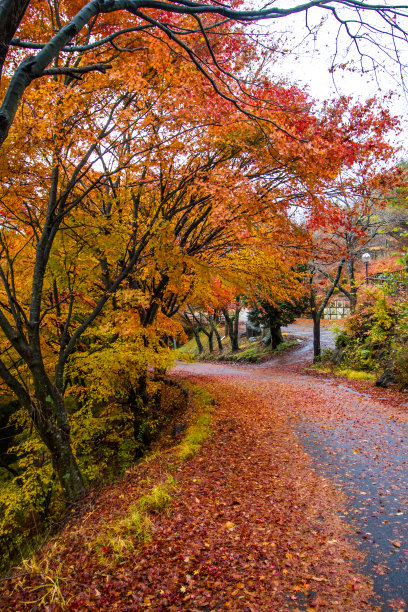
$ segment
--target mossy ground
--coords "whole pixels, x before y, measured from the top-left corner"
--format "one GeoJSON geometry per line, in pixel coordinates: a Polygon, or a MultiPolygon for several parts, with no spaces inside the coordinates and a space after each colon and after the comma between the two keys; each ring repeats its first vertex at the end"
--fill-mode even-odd
{"type": "Polygon", "coordinates": [[[332,374],[336,376],[341,376],[345,377],[350,380],[374,381],[378,378],[379,374],[378,372],[371,372],[344,367],[331,365],[328,366],[326,363],[318,363],[313,365],[308,369],[325,374],[332,374]]]}

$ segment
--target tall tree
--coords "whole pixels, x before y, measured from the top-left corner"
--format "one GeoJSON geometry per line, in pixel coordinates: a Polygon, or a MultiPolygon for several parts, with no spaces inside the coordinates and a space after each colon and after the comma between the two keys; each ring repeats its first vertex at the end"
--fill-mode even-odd
{"type": "Polygon", "coordinates": [[[313,343],[314,361],[319,361],[321,354],[321,335],[320,331],[322,315],[329,301],[339,284],[344,264],[344,259],[341,259],[337,265],[335,273],[331,279],[330,277],[330,282],[324,283],[324,288],[323,291],[320,285],[320,304],[318,301],[318,292],[313,284],[317,270],[313,263],[309,265],[309,274],[310,294],[309,298],[310,310],[313,322],[313,343]]]}
{"type": "Polygon", "coordinates": [[[270,345],[274,349],[284,342],[281,327],[293,323],[296,317],[300,316],[304,313],[306,306],[306,296],[304,295],[300,298],[296,298],[291,301],[275,302],[271,299],[267,300],[261,298],[251,309],[248,316],[248,321],[256,327],[263,325],[268,330],[264,341],[266,345],[270,345]]]}
{"type": "MultiPolygon", "coordinates": [[[[157,36],[146,37],[147,17],[136,15],[143,23],[121,32],[121,43],[110,33],[115,27],[112,11],[125,3],[92,1],[76,13],[77,3],[42,3],[30,5],[35,26],[44,37],[57,30],[58,34],[30,60],[24,60],[11,81],[5,98],[16,108],[15,82],[24,89],[28,72],[31,83],[8,139],[4,142],[0,162],[1,267],[0,323],[1,343],[0,376],[23,404],[50,454],[66,498],[73,501],[83,492],[83,482],[72,451],[69,421],[64,397],[67,381],[64,372],[84,333],[91,328],[106,309],[121,310],[120,289],[126,290],[137,314],[134,325],[150,328],[159,314],[170,316],[189,295],[196,278],[208,276],[210,266],[216,276],[233,276],[234,284],[249,284],[249,274],[241,274],[245,264],[249,270],[256,260],[252,255],[261,243],[270,250],[270,260],[289,251],[288,241],[280,238],[292,224],[288,218],[295,205],[309,210],[324,206],[318,196],[343,166],[350,167],[365,148],[357,141],[360,131],[347,103],[338,112],[319,117],[312,113],[310,99],[296,88],[274,85],[263,76],[254,88],[245,87],[248,105],[244,112],[226,90],[236,91],[236,81],[228,74],[255,53],[242,37],[218,36],[208,24],[200,39],[187,29],[194,17],[174,14],[171,28],[196,45],[200,58],[215,70],[214,49],[227,60],[221,71],[224,95],[215,106],[207,76],[180,57],[177,40],[166,46],[157,36]],[[46,74],[50,79],[37,79],[50,54],[59,58],[46,74]],[[101,22],[91,18],[100,11],[108,11],[101,22]],[[264,121],[253,120],[252,103],[264,121]],[[78,45],[64,46],[78,33],[78,45]],[[192,95],[184,95],[187,84],[192,95]],[[80,22],[89,24],[82,32],[80,22]]],[[[29,25],[23,21],[21,32],[31,33],[29,25]]],[[[228,25],[219,23],[218,33],[228,25]]]]}

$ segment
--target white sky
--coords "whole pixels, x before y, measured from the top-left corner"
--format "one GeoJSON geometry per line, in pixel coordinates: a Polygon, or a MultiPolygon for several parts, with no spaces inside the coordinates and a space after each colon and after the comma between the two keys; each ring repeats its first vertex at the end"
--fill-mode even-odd
{"type": "MultiPolygon", "coordinates": [[[[330,18],[316,30],[316,38],[312,35],[306,38],[305,14],[269,21],[259,25],[259,32],[281,32],[283,37],[287,39],[287,44],[279,45],[279,49],[285,48],[289,51],[270,67],[271,72],[275,77],[287,79],[307,89],[312,97],[321,100],[329,99],[342,95],[351,95],[361,101],[372,96],[383,97],[391,92],[392,98],[384,102],[391,110],[393,114],[400,116],[402,120],[403,132],[398,139],[398,143],[402,145],[401,157],[408,158],[408,105],[407,94],[403,91],[398,66],[382,52],[371,45],[366,44],[365,50],[383,63],[384,68],[373,71],[371,62],[364,60],[365,75],[361,72],[360,58],[354,49],[350,49],[350,39],[345,33],[339,38],[338,47],[340,51],[335,63],[350,62],[347,70],[337,69],[333,75],[329,73],[336,42],[338,24],[330,18]]],[[[399,42],[399,51],[404,62],[408,65],[408,43],[399,42]]],[[[310,26],[317,25],[322,16],[322,12],[316,11],[308,16],[310,26]]],[[[387,51],[394,52],[389,46],[392,40],[384,37],[380,39],[387,51]]]]}

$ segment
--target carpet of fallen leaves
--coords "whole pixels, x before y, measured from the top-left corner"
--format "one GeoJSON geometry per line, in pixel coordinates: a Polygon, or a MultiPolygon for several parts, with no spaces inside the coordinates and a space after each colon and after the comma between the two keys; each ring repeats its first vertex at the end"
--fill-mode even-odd
{"type": "Polygon", "coordinates": [[[140,464],[117,483],[89,495],[79,515],[73,517],[62,533],[47,544],[30,565],[30,571],[23,568],[3,583],[0,610],[113,610],[202,611],[223,610],[280,612],[302,610],[375,610],[369,581],[358,570],[360,553],[348,540],[347,526],[339,514],[344,501],[331,483],[313,470],[310,459],[298,441],[287,418],[286,385],[234,375],[201,378],[184,372],[182,376],[206,387],[214,396],[216,404],[213,420],[213,435],[205,442],[198,455],[186,462],[175,462],[170,450],[151,461],[140,464]],[[168,472],[170,459],[177,486],[170,509],[152,515],[154,530],[151,541],[119,553],[112,549],[108,539],[105,547],[100,545],[112,524],[122,519],[148,485],[163,479],[168,472]]]}

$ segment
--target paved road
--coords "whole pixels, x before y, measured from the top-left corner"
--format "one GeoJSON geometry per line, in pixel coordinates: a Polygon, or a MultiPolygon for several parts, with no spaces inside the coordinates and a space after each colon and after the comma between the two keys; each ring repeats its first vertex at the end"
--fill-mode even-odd
{"type": "MultiPolygon", "coordinates": [[[[295,366],[299,365],[303,367],[306,364],[312,362],[313,358],[313,330],[311,322],[294,323],[286,327],[282,328],[282,332],[291,336],[295,336],[300,340],[298,348],[278,354],[270,361],[263,363],[262,367],[269,367],[279,368],[285,366],[295,366]]],[[[321,349],[334,348],[334,334],[332,328],[327,326],[321,326],[321,349]]]]}
{"type": "MultiPolygon", "coordinates": [[[[351,528],[351,537],[363,553],[362,570],[373,579],[377,609],[408,611],[408,443],[407,408],[402,405],[396,408],[386,404],[386,398],[375,398],[332,380],[317,379],[301,373],[299,368],[312,360],[311,328],[304,324],[300,326],[290,326],[286,331],[300,335],[305,339],[297,348],[268,362],[254,366],[234,366],[227,364],[198,363],[178,366],[178,370],[216,377],[239,376],[245,385],[245,378],[271,381],[271,385],[284,382],[287,386],[288,395],[287,416],[307,452],[313,457],[315,470],[329,478],[346,493],[347,501],[343,516],[351,528]]],[[[332,344],[331,332],[325,328],[323,332],[323,347],[332,344]]]]}

